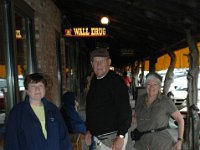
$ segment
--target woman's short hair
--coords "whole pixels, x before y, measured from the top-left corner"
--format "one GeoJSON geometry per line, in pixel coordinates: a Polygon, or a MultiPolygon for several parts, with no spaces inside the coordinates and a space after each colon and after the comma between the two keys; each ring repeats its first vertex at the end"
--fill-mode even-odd
{"type": "Polygon", "coordinates": [[[161,77],[158,73],[154,72],[151,72],[146,75],[145,86],[149,81],[150,80],[153,78],[156,78],[158,82],[159,85],[161,85],[162,81],[162,75],[161,77]]]}
{"type": "Polygon", "coordinates": [[[46,88],[47,86],[47,81],[42,73],[32,73],[34,74],[30,74],[26,76],[24,82],[24,86],[26,90],[28,89],[28,85],[31,83],[35,83],[42,82],[46,88]]]}

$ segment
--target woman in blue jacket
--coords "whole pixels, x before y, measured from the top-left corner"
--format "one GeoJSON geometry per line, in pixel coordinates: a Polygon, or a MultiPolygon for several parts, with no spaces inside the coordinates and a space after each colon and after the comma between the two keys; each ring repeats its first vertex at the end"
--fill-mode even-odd
{"type": "Polygon", "coordinates": [[[86,127],[85,123],[80,116],[77,111],[75,107],[76,107],[75,105],[76,97],[74,92],[66,92],[62,97],[62,102],[63,104],[60,110],[66,124],[68,128],[69,133],[80,133],[85,134],[86,132],[86,127]]]}
{"type": "MultiPolygon", "coordinates": [[[[85,135],[86,131],[86,127],[85,123],[78,113],[75,107],[76,107],[75,105],[76,97],[74,92],[69,92],[69,91],[65,93],[64,94],[62,97],[62,106],[60,110],[66,124],[68,128],[69,133],[80,133],[85,135]]],[[[93,149],[94,141],[92,136],[92,143],[89,147],[89,150],[93,150],[94,148],[93,149]]]]}
{"type": "Polygon", "coordinates": [[[6,127],[6,133],[4,145],[4,150],[72,150],[72,146],[70,140],[67,128],[63,120],[59,110],[57,107],[45,98],[45,89],[47,85],[47,82],[42,74],[38,73],[34,73],[26,76],[24,83],[27,95],[24,101],[16,105],[11,111],[9,115],[6,127]]]}

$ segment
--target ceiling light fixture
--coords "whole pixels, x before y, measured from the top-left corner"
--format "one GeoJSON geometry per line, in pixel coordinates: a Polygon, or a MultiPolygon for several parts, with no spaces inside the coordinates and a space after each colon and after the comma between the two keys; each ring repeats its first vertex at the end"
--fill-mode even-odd
{"type": "Polygon", "coordinates": [[[107,17],[102,17],[101,20],[101,24],[108,25],[109,21],[109,18],[107,17]]]}

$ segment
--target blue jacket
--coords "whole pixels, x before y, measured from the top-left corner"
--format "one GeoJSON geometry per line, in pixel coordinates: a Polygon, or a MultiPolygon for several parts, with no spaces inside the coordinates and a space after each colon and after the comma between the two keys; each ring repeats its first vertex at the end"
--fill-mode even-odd
{"type": "Polygon", "coordinates": [[[86,132],[86,127],[85,123],[79,115],[75,108],[75,93],[73,92],[67,92],[62,96],[62,100],[63,104],[60,111],[61,111],[62,115],[70,133],[80,133],[85,134],[86,132]]]}
{"type": "Polygon", "coordinates": [[[67,129],[67,128],[62,118],[58,108],[46,99],[44,97],[42,100],[44,106],[45,112],[46,121],[47,139],[45,139],[42,130],[39,120],[33,111],[30,105],[29,101],[29,97],[27,96],[24,102],[22,102],[16,105],[11,111],[9,115],[8,120],[6,127],[6,134],[4,146],[4,150],[72,150],[72,147],[67,129]]]}

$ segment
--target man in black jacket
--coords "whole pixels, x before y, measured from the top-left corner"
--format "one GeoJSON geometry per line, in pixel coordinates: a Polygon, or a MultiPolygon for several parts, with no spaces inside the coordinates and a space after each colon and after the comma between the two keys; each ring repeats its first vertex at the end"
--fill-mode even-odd
{"type": "Polygon", "coordinates": [[[128,90],[121,76],[116,74],[110,70],[111,60],[108,51],[105,49],[99,48],[91,52],[91,63],[93,70],[95,74],[92,78],[89,91],[87,95],[86,102],[86,122],[87,130],[85,138],[86,144],[91,145],[91,137],[93,134],[97,149],[100,150],[125,150],[128,138],[128,134],[127,133],[129,128],[131,124],[132,113],[129,101],[129,97],[128,90]]]}

